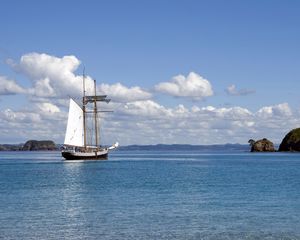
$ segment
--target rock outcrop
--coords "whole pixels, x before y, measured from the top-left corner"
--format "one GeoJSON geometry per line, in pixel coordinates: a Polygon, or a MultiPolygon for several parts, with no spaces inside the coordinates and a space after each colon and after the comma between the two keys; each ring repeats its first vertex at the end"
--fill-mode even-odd
{"type": "Polygon", "coordinates": [[[26,142],[22,148],[23,151],[48,151],[57,150],[57,148],[54,142],[49,140],[41,141],[34,140],[30,140],[26,142]]]}
{"type": "Polygon", "coordinates": [[[250,143],[250,139],[249,142],[251,146],[251,152],[273,152],[275,151],[274,144],[269,140],[265,138],[258,140],[250,143]]]}
{"type": "Polygon", "coordinates": [[[291,130],[284,138],[281,143],[278,151],[300,151],[300,128],[296,128],[296,129],[291,130]]]}

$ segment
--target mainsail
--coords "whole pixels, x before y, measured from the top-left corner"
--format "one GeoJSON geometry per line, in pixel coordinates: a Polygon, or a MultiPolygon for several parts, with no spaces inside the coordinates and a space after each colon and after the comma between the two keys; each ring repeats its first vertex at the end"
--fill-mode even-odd
{"type": "Polygon", "coordinates": [[[84,145],[84,139],[83,118],[83,111],[81,107],[72,99],[70,99],[69,112],[67,126],[65,138],[64,143],[66,145],[76,146],[83,147],[84,145]]]}

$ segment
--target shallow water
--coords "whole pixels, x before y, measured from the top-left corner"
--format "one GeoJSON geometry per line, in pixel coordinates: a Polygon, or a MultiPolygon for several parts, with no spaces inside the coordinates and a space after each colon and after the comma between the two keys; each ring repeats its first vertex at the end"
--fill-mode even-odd
{"type": "Polygon", "coordinates": [[[293,154],[207,153],[200,152],[114,151],[108,161],[76,162],[63,162],[58,152],[0,152],[0,238],[5,239],[300,239],[300,154],[293,154]]]}

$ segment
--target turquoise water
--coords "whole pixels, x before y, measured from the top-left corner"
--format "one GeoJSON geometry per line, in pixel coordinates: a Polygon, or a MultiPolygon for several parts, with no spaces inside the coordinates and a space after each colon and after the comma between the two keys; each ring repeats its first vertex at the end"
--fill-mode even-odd
{"type": "Polygon", "coordinates": [[[300,239],[300,154],[270,154],[231,153],[221,154],[194,152],[167,152],[143,151],[127,152],[117,151],[110,155],[110,160],[89,162],[63,162],[58,152],[0,152],[0,239],[300,239]]]}

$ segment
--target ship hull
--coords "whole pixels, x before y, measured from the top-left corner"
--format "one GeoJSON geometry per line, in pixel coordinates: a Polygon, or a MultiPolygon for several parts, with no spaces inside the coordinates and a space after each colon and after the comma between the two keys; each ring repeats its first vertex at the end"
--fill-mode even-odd
{"type": "Polygon", "coordinates": [[[105,150],[90,152],[82,152],[66,151],[68,150],[62,151],[62,158],[63,156],[65,160],[106,160],[108,157],[108,151],[107,149],[103,149],[105,150]]]}

